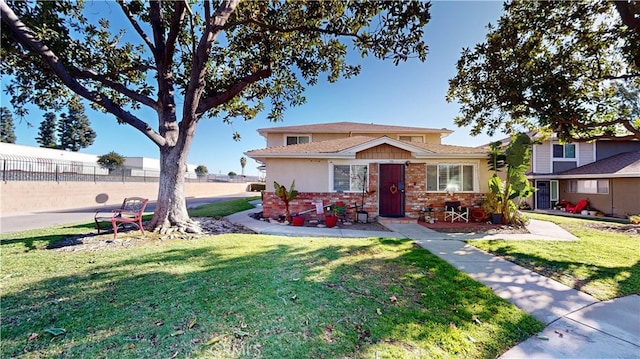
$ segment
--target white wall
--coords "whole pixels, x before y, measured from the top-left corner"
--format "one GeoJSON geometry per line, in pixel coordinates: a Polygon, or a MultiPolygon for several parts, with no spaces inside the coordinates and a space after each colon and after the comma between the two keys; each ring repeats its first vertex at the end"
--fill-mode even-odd
{"type": "Polygon", "coordinates": [[[274,192],[273,184],[274,180],[288,188],[291,184],[294,179],[296,183],[296,189],[300,192],[328,192],[328,181],[329,177],[328,164],[326,160],[314,159],[267,159],[266,191],[274,192]]]}

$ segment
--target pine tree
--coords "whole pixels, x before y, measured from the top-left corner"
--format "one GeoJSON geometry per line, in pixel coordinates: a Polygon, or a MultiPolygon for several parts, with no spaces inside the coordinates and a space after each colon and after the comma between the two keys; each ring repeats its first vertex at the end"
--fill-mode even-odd
{"type": "Polygon", "coordinates": [[[77,96],[69,103],[68,114],[62,114],[58,129],[58,133],[60,141],[60,149],[69,150],[76,152],[93,144],[96,134],[90,126],[90,122],[87,116],[86,116],[84,107],[77,96]]]}
{"type": "Polygon", "coordinates": [[[55,113],[49,112],[44,115],[45,119],[42,121],[39,128],[38,137],[36,137],[36,141],[40,144],[41,147],[48,148],[58,148],[56,133],[57,118],[55,113]]]}
{"type": "Polygon", "coordinates": [[[15,143],[16,141],[15,130],[12,115],[10,111],[5,107],[0,107],[0,142],[9,143],[15,143]]]}

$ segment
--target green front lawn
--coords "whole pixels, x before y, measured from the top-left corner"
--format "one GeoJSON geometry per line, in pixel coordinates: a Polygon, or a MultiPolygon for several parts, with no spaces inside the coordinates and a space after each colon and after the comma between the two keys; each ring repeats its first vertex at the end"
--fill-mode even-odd
{"type": "Polygon", "coordinates": [[[92,230],[88,224],[12,234],[1,240],[2,313],[0,350],[5,357],[154,358],[191,357],[338,358],[445,357],[492,358],[543,328],[543,324],[495,295],[492,291],[410,241],[379,238],[360,239],[302,238],[239,234],[216,235],[188,241],[151,241],[130,248],[85,252],[64,252],[44,249],[47,245],[75,232],[92,230]]]}
{"type": "MultiPolygon", "coordinates": [[[[600,300],[607,300],[640,292],[640,236],[598,229],[603,222],[583,219],[563,217],[532,213],[528,215],[532,218],[553,222],[568,230],[581,240],[572,242],[554,241],[489,241],[475,240],[468,243],[491,253],[502,256],[511,261],[574,288],[589,294],[600,300]]],[[[620,226],[615,223],[606,223],[612,226],[620,226]]]]}

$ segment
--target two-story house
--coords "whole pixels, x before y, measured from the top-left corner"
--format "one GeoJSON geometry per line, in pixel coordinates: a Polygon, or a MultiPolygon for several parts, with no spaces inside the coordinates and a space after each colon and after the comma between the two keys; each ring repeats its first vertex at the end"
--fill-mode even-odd
{"type": "Polygon", "coordinates": [[[559,200],[566,200],[573,203],[583,199],[589,199],[590,206],[608,215],[623,218],[630,214],[640,213],[640,141],[622,141],[600,140],[589,143],[561,143],[555,138],[551,138],[538,145],[534,145],[532,157],[532,167],[528,177],[537,189],[533,199],[534,209],[549,209],[554,207],[559,200]]]}
{"type": "Polygon", "coordinates": [[[354,212],[356,206],[367,211],[371,219],[379,216],[419,218],[421,209],[431,207],[443,207],[445,201],[458,200],[465,206],[470,206],[480,201],[482,194],[488,191],[487,182],[491,174],[486,163],[486,150],[481,148],[445,145],[440,140],[452,132],[446,129],[438,129],[345,122],[266,128],[257,131],[266,139],[267,147],[246,152],[247,156],[265,165],[267,189],[263,202],[263,216],[268,217],[282,216],[283,206],[281,200],[274,194],[273,181],[288,187],[294,179],[299,194],[291,204],[291,213],[308,211],[318,202],[328,205],[341,200],[354,212]]]}

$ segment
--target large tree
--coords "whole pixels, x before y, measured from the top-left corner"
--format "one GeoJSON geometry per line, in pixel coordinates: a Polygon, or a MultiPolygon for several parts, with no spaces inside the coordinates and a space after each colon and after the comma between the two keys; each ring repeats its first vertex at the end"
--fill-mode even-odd
{"type": "Polygon", "coordinates": [[[47,112],[44,116],[44,120],[40,123],[38,135],[35,140],[39,143],[41,147],[50,148],[58,148],[56,132],[57,126],[57,117],[55,113],[51,112],[47,112]]]}
{"type": "Polygon", "coordinates": [[[569,141],[588,141],[601,138],[619,140],[640,139],[640,3],[633,1],[608,2],[600,1],[513,1],[505,4],[503,13],[495,27],[489,25],[485,42],[478,44],[472,49],[464,49],[457,65],[458,74],[451,80],[447,100],[460,102],[462,114],[454,120],[458,126],[472,126],[473,135],[486,131],[491,136],[498,129],[508,132],[521,127],[543,127],[557,133],[561,139],[569,141]]]}
{"type": "Polygon", "coordinates": [[[16,143],[15,127],[11,111],[5,107],[0,107],[0,142],[9,143],[16,143]]]}
{"type": "Polygon", "coordinates": [[[7,89],[16,105],[32,102],[40,106],[60,106],[70,92],[77,94],[142,133],[159,147],[161,168],[158,202],[150,226],[154,229],[178,225],[189,231],[198,231],[197,226],[188,218],[183,191],[187,156],[199,121],[212,116],[228,122],[235,118],[250,119],[265,108],[264,102],[270,101],[269,120],[280,121],[286,108],[304,103],[303,92],[305,85],[314,85],[323,74],[331,81],[358,75],[360,67],[346,62],[348,49],[362,56],[371,55],[398,63],[414,56],[424,62],[427,50],[423,40],[423,28],[429,20],[429,2],[294,1],[170,1],[116,1],[127,29],[114,29],[110,20],[116,18],[115,8],[111,5],[109,19],[88,19],[83,17],[80,5],[74,2],[7,2],[0,0],[2,20],[2,68],[13,79],[7,89]],[[135,113],[143,106],[158,114],[155,126],[135,113]]]}
{"type": "Polygon", "coordinates": [[[65,150],[70,150],[76,152],[93,144],[96,136],[95,132],[91,127],[88,117],[86,116],[84,107],[78,97],[74,96],[68,104],[68,113],[62,114],[58,126],[58,135],[60,143],[59,148],[65,150]]]}

